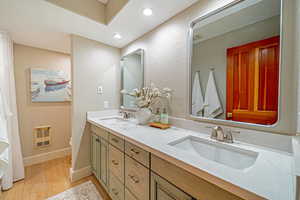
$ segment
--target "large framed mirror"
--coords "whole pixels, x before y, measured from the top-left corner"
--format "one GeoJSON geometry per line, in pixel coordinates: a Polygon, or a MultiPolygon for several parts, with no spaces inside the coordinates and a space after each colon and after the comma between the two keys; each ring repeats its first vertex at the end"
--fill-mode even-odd
{"type": "MultiPolygon", "coordinates": [[[[120,62],[121,68],[121,90],[126,90],[124,91],[130,92],[137,88],[141,88],[144,87],[144,51],[143,49],[139,49],[122,57],[120,62]]],[[[136,109],[136,106],[134,97],[128,96],[130,95],[121,94],[121,108],[126,109],[136,109]]]]}
{"type": "Polygon", "coordinates": [[[215,122],[222,122],[226,124],[242,124],[263,126],[266,127],[275,126],[278,120],[280,103],[279,96],[281,60],[281,18],[282,4],[281,0],[237,0],[230,4],[195,20],[191,24],[190,31],[189,94],[189,111],[192,118],[215,122]]]}

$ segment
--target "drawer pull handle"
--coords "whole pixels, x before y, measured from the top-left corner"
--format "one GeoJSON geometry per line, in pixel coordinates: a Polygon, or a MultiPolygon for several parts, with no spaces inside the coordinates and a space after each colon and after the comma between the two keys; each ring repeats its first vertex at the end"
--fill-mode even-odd
{"type": "Polygon", "coordinates": [[[115,189],[112,189],[113,194],[117,196],[118,196],[119,192],[115,189]]]}
{"type": "Polygon", "coordinates": [[[114,165],[118,165],[120,163],[116,162],[118,161],[112,160],[112,162],[114,165]]]}
{"type": "Polygon", "coordinates": [[[96,142],[100,142],[100,141],[97,137],[96,142]]]}
{"type": "Polygon", "coordinates": [[[119,140],[115,139],[117,138],[112,138],[111,140],[116,143],[119,143],[119,140]]]}
{"type": "Polygon", "coordinates": [[[136,176],[132,175],[128,175],[133,182],[135,183],[139,183],[139,180],[136,176]]]}
{"type": "Polygon", "coordinates": [[[131,151],[132,152],[136,154],[139,154],[140,152],[132,148],[131,151]]]}

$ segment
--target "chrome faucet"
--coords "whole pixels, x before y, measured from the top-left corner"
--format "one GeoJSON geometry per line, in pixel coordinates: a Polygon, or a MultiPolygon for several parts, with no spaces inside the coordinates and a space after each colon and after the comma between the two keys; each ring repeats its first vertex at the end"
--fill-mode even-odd
{"type": "Polygon", "coordinates": [[[215,126],[217,127],[212,127],[211,138],[221,142],[232,143],[233,143],[233,139],[232,132],[229,130],[228,130],[224,132],[224,130],[219,126],[215,126]]]}
{"type": "Polygon", "coordinates": [[[125,119],[129,119],[131,117],[131,113],[124,110],[122,110],[121,109],[120,114],[122,114],[124,120],[125,119]]]}

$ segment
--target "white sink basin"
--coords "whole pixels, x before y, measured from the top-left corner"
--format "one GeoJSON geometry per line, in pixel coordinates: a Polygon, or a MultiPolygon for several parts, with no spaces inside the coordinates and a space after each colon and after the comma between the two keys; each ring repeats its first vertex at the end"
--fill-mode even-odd
{"type": "Polygon", "coordinates": [[[117,117],[104,118],[100,118],[99,121],[104,123],[110,126],[113,126],[118,128],[125,129],[135,128],[138,125],[131,119],[124,119],[121,117],[115,116],[117,117]]]}
{"type": "Polygon", "coordinates": [[[115,116],[117,117],[102,118],[99,119],[99,120],[104,122],[107,123],[123,123],[128,121],[126,120],[121,117],[115,116]]]}
{"type": "Polygon", "coordinates": [[[242,170],[251,167],[255,162],[258,156],[258,153],[253,151],[248,150],[226,144],[192,136],[190,136],[174,141],[168,144],[178,149],[183,150],[191,154],[222,164],[232,168],[242,170]]]}

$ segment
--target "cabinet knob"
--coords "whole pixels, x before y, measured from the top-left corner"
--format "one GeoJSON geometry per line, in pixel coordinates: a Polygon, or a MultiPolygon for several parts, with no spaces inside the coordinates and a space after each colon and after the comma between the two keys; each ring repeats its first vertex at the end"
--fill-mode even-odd
{"type": "Polygon", "coordinates": [[[129,175],[131,174],[127,175],[129,176],[131,180],[135,183],[139,183],[139,178],[133,175],[129,175]]]}
{"type": "Polygon", "coordinates": [[[114,165],[118,165],[120,163],[116,162],[118,161],[112,160],[112,162],[114,165]]]}
{"type": "Polygon", "coordinates": [[[117,190],[113,188],[112,191],[114,195],[118,196],[119,192],[117,190]]]}
{"type": "Polygon", "coordinates": [[[233,117],[233,113],[229,112],[228,111],[227,116],[228,118],[232,118],[233,117]]]}
{"type": "Polygon", "coordinates": [[[140,152],[132,148],[130,151],[136,154],[139,154],[140,152]]]}
{"type": "Polygon", "coordinates": [[[115,139],[117,138],[112,138],[111,140],[116,143],[119,143],[119,140],[115,139]]]}

